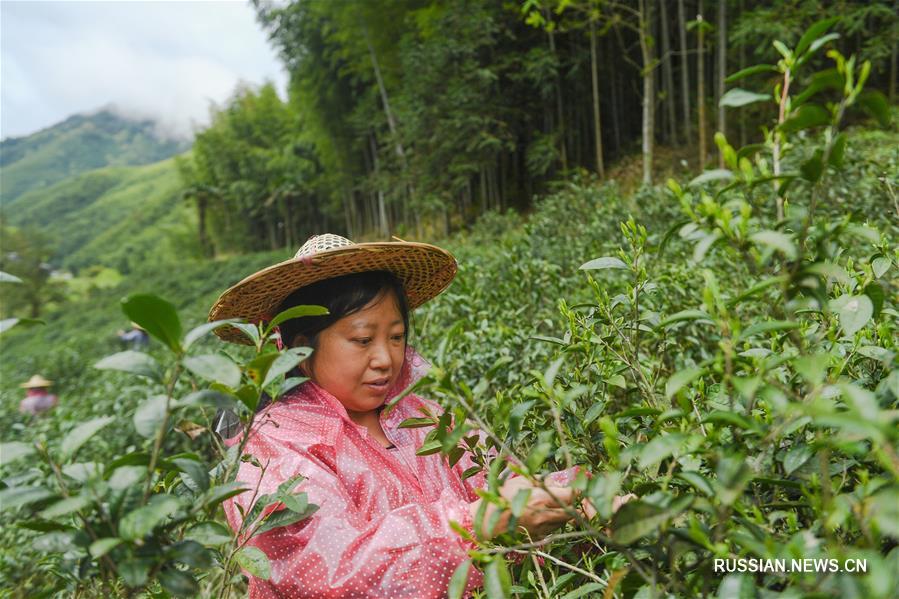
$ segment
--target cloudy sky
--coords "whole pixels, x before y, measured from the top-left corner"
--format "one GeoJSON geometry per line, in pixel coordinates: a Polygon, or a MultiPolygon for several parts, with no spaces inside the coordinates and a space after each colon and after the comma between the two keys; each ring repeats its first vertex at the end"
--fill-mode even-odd
{"type": "Polygon", "coordinates": [[[156,119],[168,134],[189,138],[193,127],[207,123],[210,102],[223,103],[240,81],[257,84],[273,80],[283,99],[287,76],[248,2],[223,0],[203,1],[28,1],[0,0],[0,138],[23,136],[60,122],[74,113],[92,112],[112,104],[124,116],[156,119]]]}

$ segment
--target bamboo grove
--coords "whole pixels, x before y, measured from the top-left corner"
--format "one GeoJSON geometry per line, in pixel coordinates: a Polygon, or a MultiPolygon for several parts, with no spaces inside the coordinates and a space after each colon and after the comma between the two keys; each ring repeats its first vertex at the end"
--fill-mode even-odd
{"type": "Polygon", "coordinates": [[[873,63],[869,85],[896,101],[898,18],[894,0],[865,1],[751,0],[348,0],[293,0],[287,3],[253,0],[256,13],[289,72],[288,98],[282,100],[272,85],[239,88],[225,105],[212,107],[212,125],[197,133],[192,153],[178,160],[183,199],[197,208],[199,242],[207,256],[256,250],[298,247],[309,234],[328,230],[357,239],[446,235],[488,211],[527,210],[534,195],[546,190],[548,182],[581,171],[605,179],[611,165],[630,155],[640,156],[640,182],[652,184],[657,148],[667,147],[690,169],[714,167],[721,158],[712,140],[715,130],[743,143],[762,123],[751,107],[727,111],[718,103],[728,88],[725,75],[769,57],[773,39],[795,44],[797,34],[823,15],[838,16],[836,47],[873,63]]]}

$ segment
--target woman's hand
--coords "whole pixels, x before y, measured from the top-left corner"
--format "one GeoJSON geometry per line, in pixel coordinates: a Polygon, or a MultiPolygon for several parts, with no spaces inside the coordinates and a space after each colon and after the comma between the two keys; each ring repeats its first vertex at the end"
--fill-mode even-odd
{"type": "MultiPolygon", "coordinates": [[[[570,510],[576,493],[568,486],[546,486],[546,489],[534,485],[524,477],[519,476],[507,480],[499,491],[502,497],[511,503],[520,490],[530,490],[530,494],[526,505],[518,519],[517,526],[525,528],[532,539],[541,539],[574,518],[570,510]]],[[[485,541],[508,530],[511,514],[510,510],[503,510],[491,532],[485,528],[498,507],[489,503],[485,510],[481,535],[485,541]]],[[[580,505],[580,512],[589,520],[596,514],[596,510],[589,501],[583,500],[580,505]]],[[[613,512],[618,510],[620,506],[632,499],[636,499],[636,495],[629,494],[624,496],[616,496],[613,501],[613,512]]],[[[472,519],[476,519],[478,510],[483,500],[479,499],[469,505],[472,519]]]]}

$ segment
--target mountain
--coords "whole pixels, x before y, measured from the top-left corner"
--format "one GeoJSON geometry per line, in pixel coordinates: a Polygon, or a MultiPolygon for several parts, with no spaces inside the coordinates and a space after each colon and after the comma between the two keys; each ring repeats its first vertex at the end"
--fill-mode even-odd
{"type": "Polygon", "coordinates": [[[191,142],[161,139],[157,134],[155,122],[149,120],[137,121],[126,119],[106,109],[89,115],[75,115],[58,124],[28,136],[0,140],[0,202],[6,210],[16,204],[25,192],[47,188],[66,178],[103,167],[144,165],[158,162],[188,149],[191,142]]]}

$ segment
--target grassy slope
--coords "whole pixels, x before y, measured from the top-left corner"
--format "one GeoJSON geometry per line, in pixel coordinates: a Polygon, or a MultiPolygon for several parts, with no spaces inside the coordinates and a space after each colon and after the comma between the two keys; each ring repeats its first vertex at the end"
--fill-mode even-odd
{"type": "Polygon", "coordinates": [[[38,228],[53,237],[57,246],[56,264],[75,269],[96,264],[110,266],[124,272],[132,271],[135,265],[158,259],[161,254],[195,253],[193,211],[179,199],[179,183],[172,159],[155,164],[135,167],[109,167],[88,172],[60,182],[45,190],[35,190],[25,194],[8,213],[9,222],[19,226],[38,228]]]}
{"type": "Polygon", "coordinates": [[[152,122],[137,122],[126,120],[107,111],[102,111],[92,115],[76,115],[58,124],[26,137],[6,139],[0,145],[0,164],[4,168],[0,190],[3,206],[7,208],[24,201],[23,194],[30,190],[45,189],[69,177],[91,170],[108,166],[142,165],[157,162],[185,150],[188,145],[184,142],[157,139],[152,122]]]}

